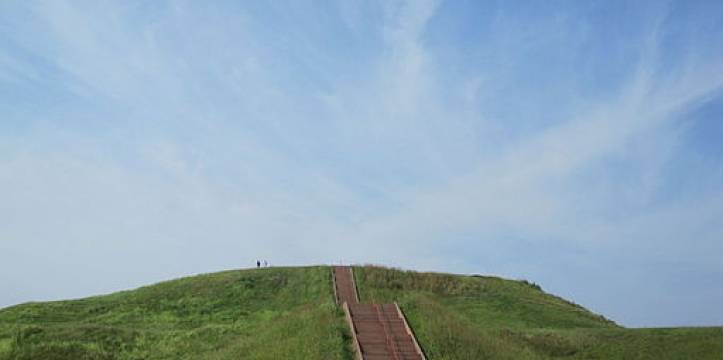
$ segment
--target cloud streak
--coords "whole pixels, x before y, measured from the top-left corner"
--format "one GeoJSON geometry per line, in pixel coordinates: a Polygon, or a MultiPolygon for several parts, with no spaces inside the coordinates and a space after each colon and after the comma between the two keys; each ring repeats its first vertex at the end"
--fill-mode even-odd
{"type": "Polygon", "coordinates": [[[709,23],[705,14],[721,10],[691,7],[689,19],[642,6],[616,21],[631,34],[627,43],[610,34],[610,20],[583,6],[523,10],[480,3],[470,8],[455,3],[430,1],[345,3],[331,6],[278,7],[225,4],[203,7],[193,3],[59,3],[7,6],[0,19],[8,31],[0,44],[0,103],[8,115],[0,124],[0,269],[3,306],[27,300],[83,296],[130,287],[185,274],[245,266],[262,257],[276,264],[326,263],[340,261],[370,262],[441,271],[482,272],[528,278],[627,325],[722,324],[723,315],[714,311],[723,293],[710,288],[711,281],[723,279],[723,270],[713,257],[720,249],[723,165],[689,138],[692,114],[721,102],[723,55],[707,49],[723,36],[723,28],[709,29],[709,40],[690,40],[682,50],[670,43],[709,23]],[[610,299],[609,293],[630,292],[625,301],[610,299]],[[674,309],[694,304],[700,312],[682,313],[674,309]],[[467,12],[489,21],[464,20],[467,12]]]}

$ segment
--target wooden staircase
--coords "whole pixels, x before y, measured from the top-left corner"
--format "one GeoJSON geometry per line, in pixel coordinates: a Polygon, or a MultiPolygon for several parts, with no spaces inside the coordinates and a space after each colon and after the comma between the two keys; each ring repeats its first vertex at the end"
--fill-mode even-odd
{"type": "Polygon", "coordinates": [[[337,303],[343,307],[352,332],[352,336],[358,359],[367,360],[427,360],[423,352],[412,332],[401,310],[396,303],[390,304],[360,304],[358,294],[351,267],[337,266],[333,269],[334,286],[337,303]]]}

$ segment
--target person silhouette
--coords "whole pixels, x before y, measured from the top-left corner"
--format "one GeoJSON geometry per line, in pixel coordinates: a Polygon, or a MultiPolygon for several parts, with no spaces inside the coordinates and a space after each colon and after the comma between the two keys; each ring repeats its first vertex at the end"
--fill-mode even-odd
{"type": "Polygon", "coordinates": [[[261,263],[258,259],[256,263],[257,264],[257,268],[260,268],[261,264],[261,263]]]}

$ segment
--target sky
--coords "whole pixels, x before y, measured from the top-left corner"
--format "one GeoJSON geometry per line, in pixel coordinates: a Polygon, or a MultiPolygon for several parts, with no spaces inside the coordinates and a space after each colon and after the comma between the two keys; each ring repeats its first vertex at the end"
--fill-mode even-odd
{"type": "Polygon", "coordinates": [[[377,264],[415,270],[494,275],[537,282],[545,291],[562,296],[628,327],[723,325],[723,51],[723,1],[338,1],[241,2],[233,1],[0,1],[0,307],[31,301],[75,298],[123,290],[186,275],[254,266],[258,258],[275,265],[350,263],[377,264]]]}

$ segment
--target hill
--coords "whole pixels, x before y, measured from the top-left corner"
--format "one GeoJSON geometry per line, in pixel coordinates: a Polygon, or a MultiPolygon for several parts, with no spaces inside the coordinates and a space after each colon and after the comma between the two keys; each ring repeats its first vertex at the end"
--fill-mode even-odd
{"type": "MultiPolygon", "coordinates": [[[[304,267],[237,270],[189,277],[113,294],[76,300],[24,304],[0,310],[0,359],[351,359],[349,333],[342,313],[334,303],[329,267],[304,267]]],[[[544,292],[536,284],[490,277],[411,272],[377,267],[356,267],[355,274],[361,298],[365,301],[399,302],[429,359],[463,359],[630,358],[645,359],[714,358],[723,352],[723,328],[673,329],[625,329],[568,301],[544,292]]]]}
{"type": "Polygon", "coordinates": [[[325,267],[271,268],[223,272],[189,277],[109,295],[69,301],[25,304],[0,310],[0,359],[237,359],[241,358],[276,359],[340,359],[345,357],[346,340],[343,336],[346,326],[334,303],[329,270],[325,267]]]}
{"type": "Polygon", "coordinates": [[[574,359],[723,359],[723,328],[625,329],[599,315],[594,314],[580,306],[544,292],[538,285],[524,281],[512,281],[494,277],[456,275],[402,271],[376,267],[355,268],[361,301],[387,302],[396,301],[403,310],[427,356],[431,359],[549,359],[553,358],[574,359]]]}

